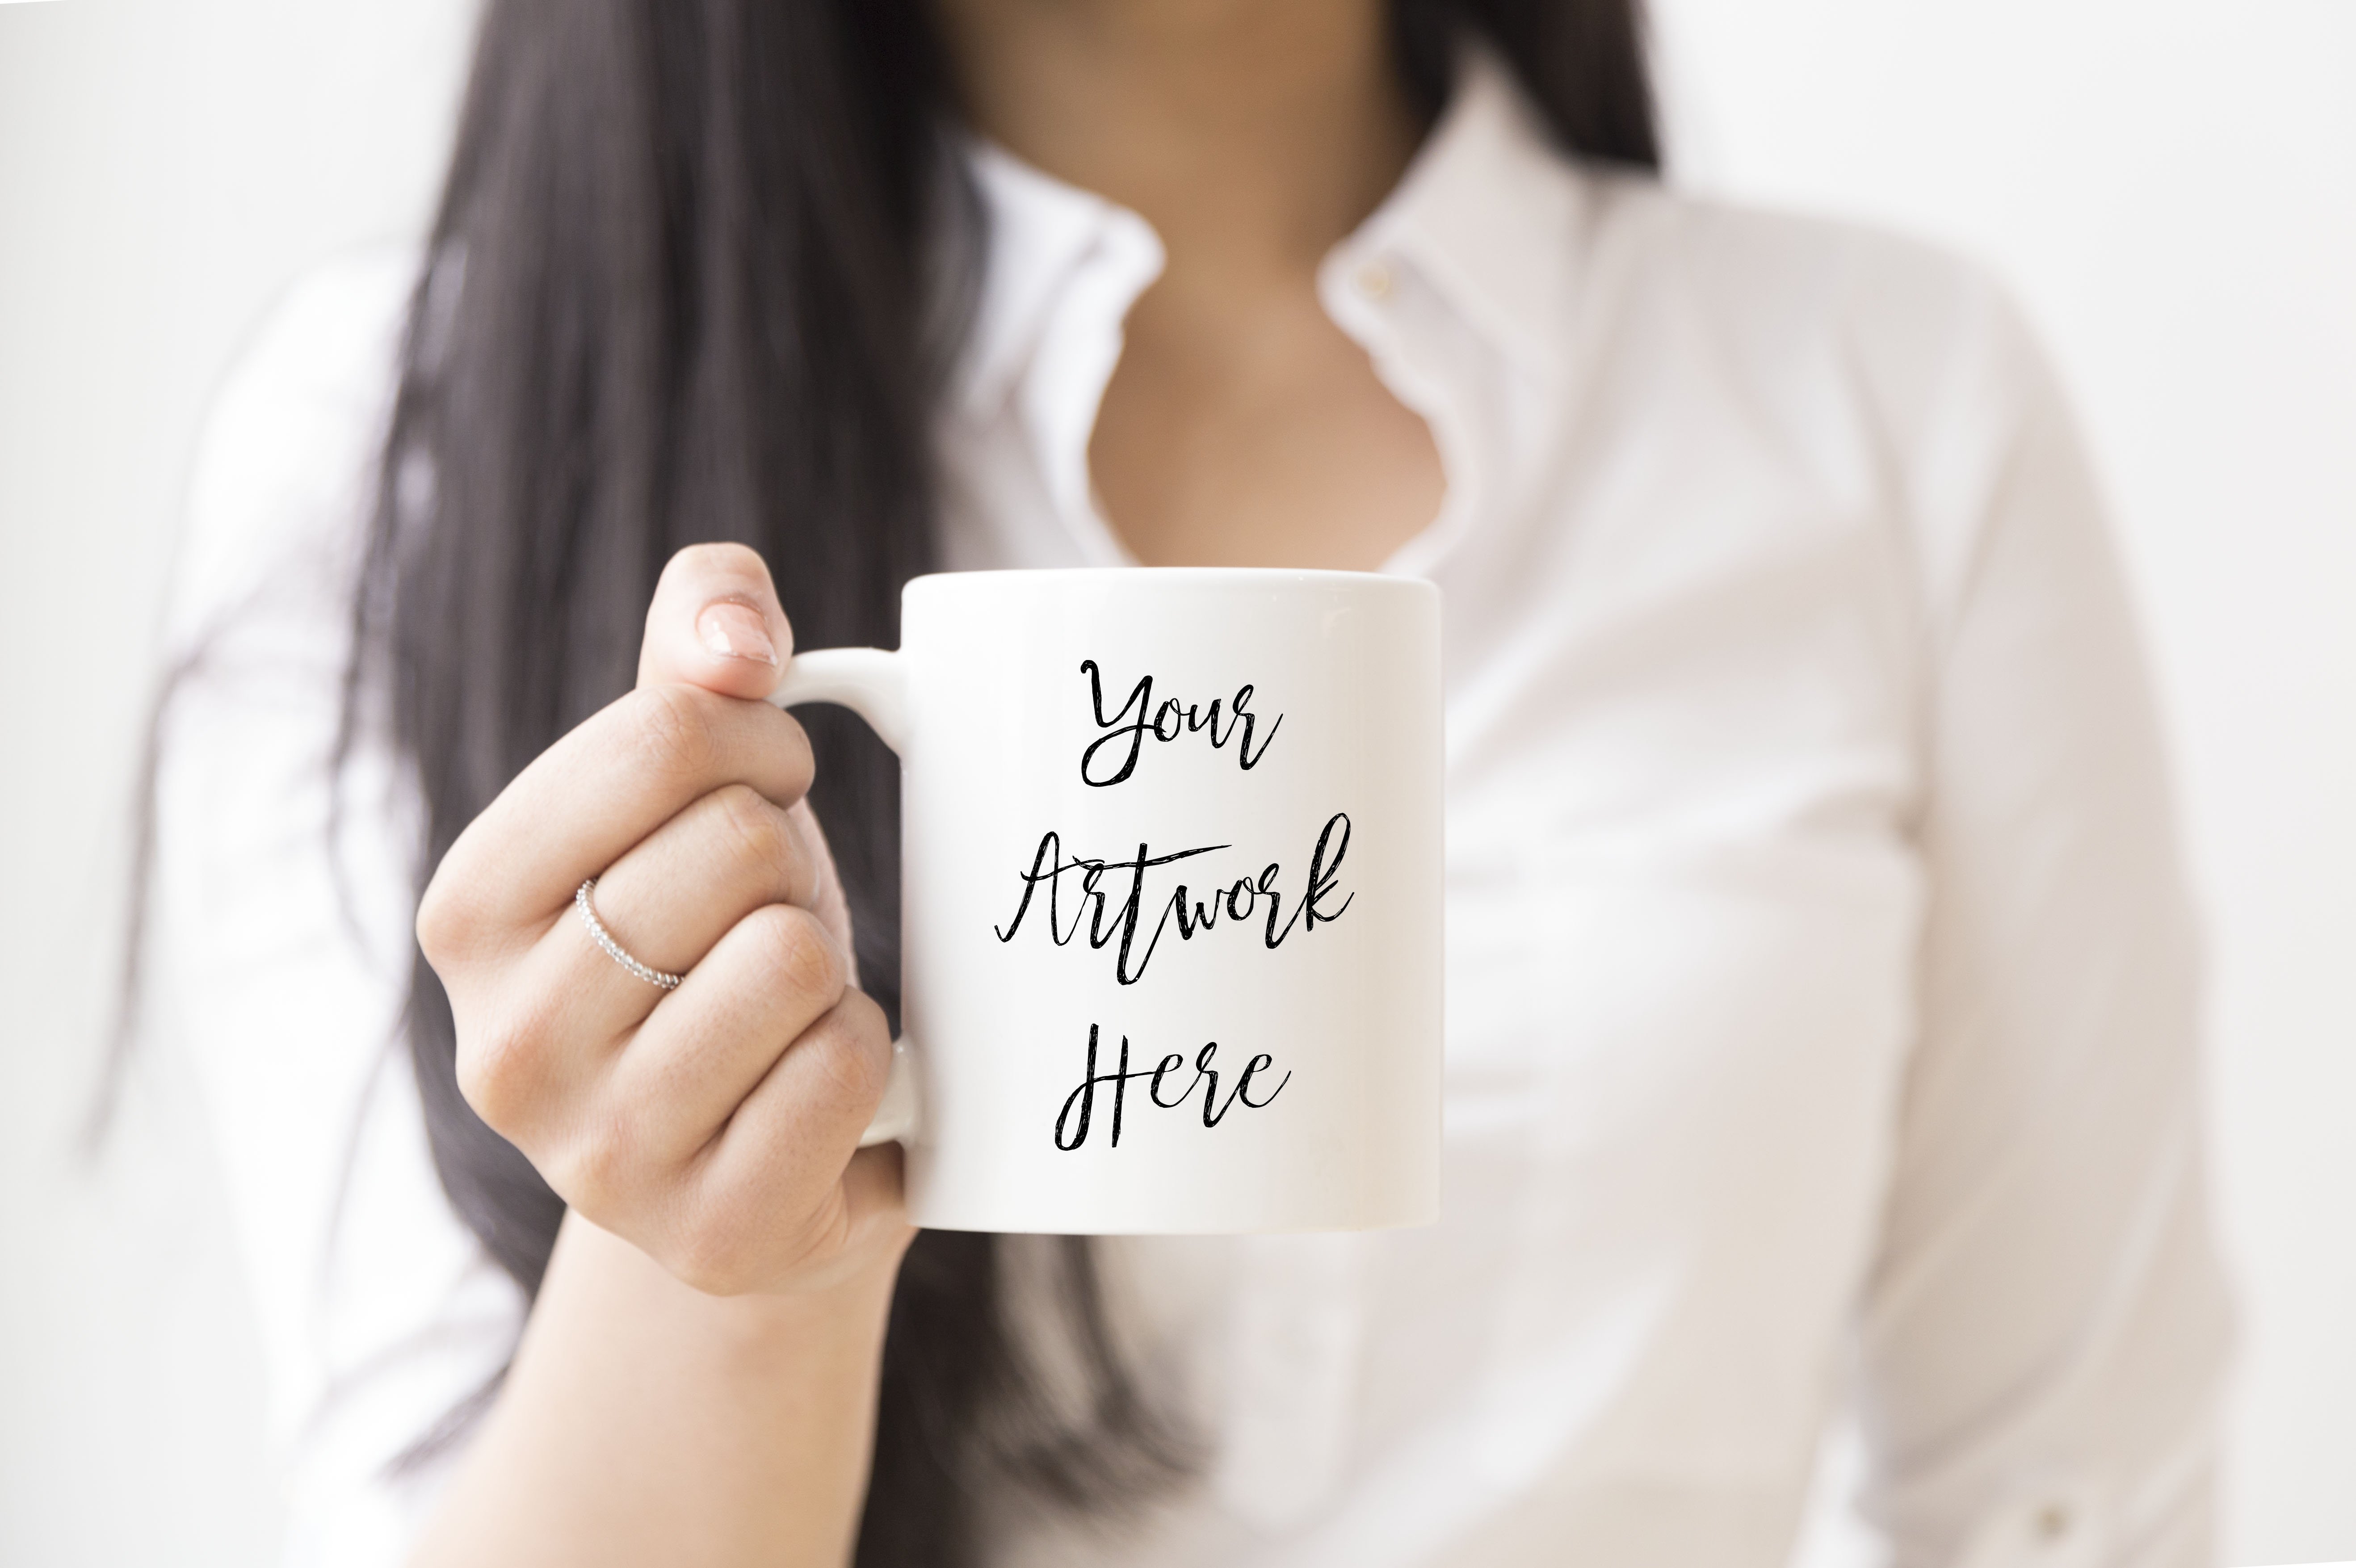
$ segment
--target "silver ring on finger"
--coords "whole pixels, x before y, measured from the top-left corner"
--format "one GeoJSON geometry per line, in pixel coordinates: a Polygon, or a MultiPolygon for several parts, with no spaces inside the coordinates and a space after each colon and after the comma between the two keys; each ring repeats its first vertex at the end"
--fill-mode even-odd
{"type": "Polygon", "coordinates": [[[599,918],[594,908],[591,896],[597,879],[594,875],[584,880],[576,891],[574,904],[585,927],[594,940],[616,963],[639,980],[666,992],[676,989],[682,982],[684,976],[657,970],[640,961],[621,946],[599,918]]]}

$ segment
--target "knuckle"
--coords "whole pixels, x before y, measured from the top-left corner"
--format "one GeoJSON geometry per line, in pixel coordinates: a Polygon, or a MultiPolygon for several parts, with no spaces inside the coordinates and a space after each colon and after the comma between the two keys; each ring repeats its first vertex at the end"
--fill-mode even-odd
{"type": "Polygon", "coordinates": [[[783,813],[793,855],[787,870],[791,902],[815,908],[824,887],[824,867],[830,864],[830,853],[827,847],[822,828],[804,799],[783,813]]]}
{"type": "Polygon", "coordinates": [[[891,1048],[881,1011],[863,993],[847,993],[841,1003],[814,1028],[806,1043],[834,1092],[850,1104],[870,1112],[886,1090],[891,1066],[891,1048]]]}
{"type": "Polygon", "coordinates": [[[770,983],[790,995],[810,1003],[831,1003],[847,983],[844,965],[833,940],[815,915],[797,906],[769,905],[747,918],[759,922],[770,983]]]}
{"type": "Polygon", "coordinates": [[[748,786],[733,783],[712,795],[713,807],[737,856],[790,879],[797,856],[794,838],[785,814],[748,786]]]}
{"type": "Polygon", "coordinates": [[[460,961],[465,955],[482,944],[483,921],[479,909],[463,889],[458,878],[439,871],[421,896],[413,929],[421,952],[437,972],[460,961]]]}
{"type": "Polygon", "coordinates": [[[787,779],[795,800],[804,800],[815,776],[815,756],[806,729],[798,719],[782,709],[771,709],[777,722],[770,722],[774,734],[767,744],[787,779]]]}
{"type": "Polygon", "coordinates": [[[461,1032],[455,1063],[457,1086],[466,1102],[485,1123],[512,1141],[525,1129],[543,1079],[541,1047],[538,1030],[528,1017],[508,1017],[461,1032]]]}
{"type": "Polygon", "coordinates": [[[682,685],[659,685],[645,688],[633,695],[637,709],[636,737],[644,763],[660,775],[672,779],[690,779],[707,776],[715,767],[723,749],[715,699],[695,688],[682,685]]]}

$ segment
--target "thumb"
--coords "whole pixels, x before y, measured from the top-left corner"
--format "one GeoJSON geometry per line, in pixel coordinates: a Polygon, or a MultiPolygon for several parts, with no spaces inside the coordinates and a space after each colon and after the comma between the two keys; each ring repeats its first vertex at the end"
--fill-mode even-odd
{"type": "Polygon", "coordinates": [[[793,648],[791,629],[779,605],[768,570],[757,553],[737,543],[691,545],[673,555],[662,573],[648,614],[637,671],[637,684],[688,683],[730,697],[765,699],[776,686],[793,648]]]}
{"type": "MultiPolygon", "coordinates": [[[[726,696],[764,699],[776,688],[793,647],[791,629],[779,606],[767,568],[758,553],[738,543],[688,546],[666,564],[649,607],[638,665],[637,684],[689,683],[726,696]]],[[[819,874],[810,908],[824,921],[849,954],[855,952],[846,897],[822,829],[804,799],[788,809],[791,826],[819,874]]]]}

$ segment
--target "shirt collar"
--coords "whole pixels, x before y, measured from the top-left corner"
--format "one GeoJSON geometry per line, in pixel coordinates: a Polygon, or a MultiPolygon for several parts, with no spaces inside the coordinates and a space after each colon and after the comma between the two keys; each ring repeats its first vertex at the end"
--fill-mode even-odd
{"type": "MultiPolygon", "coordinates": [[[[1581,184],[1504,62],[1477,40],[1461,51],[1456,91],[1400,182],[1375,213],[1329,255],[1323,270],[1356,277],[1371,267],[1404,263],[1423,277],[1469,328],[1516,366],[1543,378],[1560,361],[1558,328],[1569,301],[1564,271],[1582,219],[1581,184]]],[[[1113,295],[1111,328],[1161,271],[1164,252],[1149,224],[1127,209],[1047,175],[992,143],[974,137],[966,155],[983,200],[988,233],[984,280],[951,391],[962,411],[980,417],[1000,405],[1030,363],[1076,279],[1085,273],[1111,286],[1085,292],[1113,295]]]]}
{"type": "Polygon", "coordinates": [[[1404,264],[1428,284],[1465,328],[1520,370],[1547,380],[1564,364],[1560,332],[1571,302],[1568,274],[1584,218],[1583,179],[1560,150],[1508,67],[1485,44],[1472,39],[1461,51],[1457,87],[1445,112],[1396,188],[1376,211],[1328,258],[1324,271],[1347,278],[1404,264]]]}
{"type": "Polygon", "coordinates": [[[1129,306],[1160,274],[1164,252],[1150,225],[1130,210],[1044,173],[992,142],[976,137],[967,143],[966,158],[982,199],[987,240],[982,285],[951,385],[957,401],[967,413],[983,416],[1003,402],[1016,379],[1026,370],[1083,274],[1093,281],[1110,274],[1119,285],[1109,325],[1116,332],[1129,306]]]}

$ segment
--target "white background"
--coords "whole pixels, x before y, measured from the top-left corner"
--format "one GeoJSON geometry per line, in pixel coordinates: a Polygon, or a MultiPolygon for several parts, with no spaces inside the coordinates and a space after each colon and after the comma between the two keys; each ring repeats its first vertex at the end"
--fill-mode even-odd
{"type": "MultiPolygon", "coordinates": [[[[1657,0],[1681,171],[1695,188],[1859,217],[1942,238],[1997,264],[2028,303],[2075,390],[2112,488],[2169,704],[2212,937],[2213,1079],[2222,1200],[2245,1305],[2228,1558],[2245,1564],[2356,1557],[2356,3],[2343,0],[1657,0]]],[[[93,1163],[73,1154],[113,982],[130,771],[178,494],[203,402],[267,302],[301,268],[357,242],[413,233],[430,202],[464,49],[464,0],[70,0],[0,9],[0,1564],[254,1563],[275,1536],[254,1347],[202,1129],[171,1060],[141,1063],[110,1147],[93,1163]]]]}

